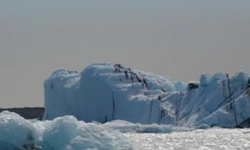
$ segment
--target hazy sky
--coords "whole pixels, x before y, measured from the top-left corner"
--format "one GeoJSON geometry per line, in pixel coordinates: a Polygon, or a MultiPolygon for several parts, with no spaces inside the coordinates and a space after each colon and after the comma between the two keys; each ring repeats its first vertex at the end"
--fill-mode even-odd
{"type": "Polygon", "coordinates": [[[120,63],[134,69],[143,70],[166,76],[170,76],[172,80],[181,80],[185,81],[198,80],[201,73],[215,73],[219,71],[227,72],[232,75],[237,71],[243,69],[250,73],[250,0],[228,0],[153,0],[125,0],[71,1],[67,0],[17,1],[0,1],[0,66],[1,70],[0,83],[0,107],[43,106],[44,101],[43,92],[43,81],[57,68],[82,71],[89,64],[95,62],[101,62],[120,63]]]}

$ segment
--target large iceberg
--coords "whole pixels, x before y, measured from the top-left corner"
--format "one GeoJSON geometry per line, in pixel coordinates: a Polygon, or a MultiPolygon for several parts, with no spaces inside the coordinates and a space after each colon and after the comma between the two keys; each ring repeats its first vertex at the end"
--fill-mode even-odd
{"type": "Polygon", "coordinates": [[[58,69],[48,78],[44,81],[45,109],[43,120],[51,120],[61,116],[72,115],[78,119],[87,122],[97,121],[103,123],[115,120],[124,120],[135,123],[148,124],[156,123],[157,124],[167,124],[190,127],[205,127],[209,126],[232,127],[249,126],[250,111],[249,80],[250,73],[242,71],[237,72],[234,76],[230,77],[225,73],[220,72],[213,75],[209,74],[202,74],[199,82],[193,82],[187,83],[179,81],[175,82],[158,75],[147,72],[135,70],[126,67],[119,64],[99,63],[94,63],[85,68],[80,74],[75,71],[68,71],[64,69],[58,69]]]}

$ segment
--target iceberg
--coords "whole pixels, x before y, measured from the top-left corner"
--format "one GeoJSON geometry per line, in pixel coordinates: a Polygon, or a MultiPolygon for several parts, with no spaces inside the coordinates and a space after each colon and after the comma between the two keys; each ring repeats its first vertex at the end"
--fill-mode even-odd
{"type": "Polygon", "coordinates": [[[114,65],[106,63],[96,63],[89,66],[80,74],[72,73],[68,73],[68,71],[63,69],[56,70],[44,83],[45,93],[45,108],[46,110],[43,119],[46,120],[50,120],[60,116],[69,115],[73,115],[79,120],[83,120],[87,122],[96,121],[104,123],[105,122],[118,119],[133,122],[138,122],[144,124],[159,122],[157,114],[158,108],[158,95],[171,91],[175,91],[175,85],[169,81],[162,77],[154,74],[130,69],[119,65],[114,65]]]}
{"type": "Polygon", "coordinates": [[[47,78],[44,82],[45,112],[43,116],[43,120],[50,120],[67,115],[72,115],[78,120],[82,120],[86,122],[97,122],[104,123],[116,120],[122,120],[134,123],[145,124],[164,124],[188,127],[195,127],[216,126],[229,128],[234,127],[249,127],[250,110],[248,109],[250,105],[249,84],[249,80],[250,74],[244,71],[237,72],[234,76],[230,77],[225,73],[221,72],[214,74],[201,74],[200,80],[187,83],[180,81],[171,81],[168,79],[152,73],[131,69],[120,64],[100,63],[95,63],[88,66],[80,73],[73,71],[68,71],[64,69],[59,69],[53,72],[51,76],[47,78]]]}
{"type": "Polygon", "coordinates": [[[6,111],[0,113],[0,149],[3,150],[7,149],[8,150],[38,150],[42,149],[47,150],[74,150],[87,149],[92,150],[96,149],[101,150],[108,150],[106,149],[115,150],[131,150],[135,149],[131,142],[119,132],[108,127],[103,126],[92,123],[86,123],[82,121],[77,121],[76,117],[70,116],[59,117],[51,121],[26,120],[17,114],[6,111]]]}

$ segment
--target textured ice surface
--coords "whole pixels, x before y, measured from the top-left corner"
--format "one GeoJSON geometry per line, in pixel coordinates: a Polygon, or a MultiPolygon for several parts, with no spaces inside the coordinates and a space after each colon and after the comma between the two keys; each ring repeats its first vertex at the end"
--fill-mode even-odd
{"type": "Polygon", "coordinates": [[[86,121],[87,122],[96,121],[101,122],[105,122],[118,119],[125,120],[131,122],[138,122],[144,124],[155,123],[159,123],[158,108],[159,105],[158,100],[160,95],[170,91],[175,91],[175,85],[163,77],[151,73],[129,69],[122,66],[114,65],[106,63],[95,63],[85,68],[80,74],[74,73],[69,73],[67,70],[61,69],[56,70],[44,83],[45,91],[45,110],[44,119],[53,119],[59,116],[70,115],[74,115],[77,119],[86,121]]]}
{"type": "Polygon", "coordinates": [[[60,116],[69,115],[73,115],[79,120],[83,120],[87,122],[97,121],[103,123],[118,119],[141,124],[168,124],[189,127],[200,127],[213,126],[228,127],[249,126],[250,112],[250,90],[247,84],[250,74],[244,71],[237,72],[234,76],[230,77],[225,73],[220,72],[213,75],[209,74],[202,74],[197,85],[191,85],[186,92],[187,83],[181,82],[172,82],[161,76],[146,72],[130,69],[118,64],[114,65],[107,63],[94,63],[85,68],[80,74],[74,72],[70,72],[64,69],[59,69],[53,72],[51,76],[45,80],[44,84],[45,92],[45,106],[46,110],[43,119],[50,120],[60,116]]]}
{"type": "Polygon", "coordinates": [[[31,150],[29,149],[36,150],[40,149],[47,150],[81,150],[86,149],[111,150],[130,150],[134,149],[133,146],[128,139],[127,139],[119,132],[103,126],[90,123],[86,123],[82,121],[77,121],[75,117],[69,116],[61,117],[57,118],[52,121],[34,121],[26,120],[15,113],[11,113],[6,111],[1,113],[0,114],[0,150],[31,150]]]}
{"type": "Polygon", "coordinates": [[[69,116],[61,117],[57,118],[52,121],[48,121],[26,120],[14,113],[6,112],[7,111],[0,113],[0,150],[29,150],[31,149],[36,150],[40,149],[45,150],[120,150],[130,150],[135,149],[142,150],[184,150],[245,150],[250,149],[250,129],[224,129],[220,128],[202,129],[191,129],[180,127],[176,127],[168,125],[155,125],[157,124],[148,125],[134,124],[129,122],[118,120],[102,124],[96,122],[94,123],[86,123],[81,121],[77,121],[75,117],[69,116]]]}
{"type": "Polygon", "coordinates": [[[150,150],[250,150],[250,129],[223,129],[217,128],[219,129],[200,129],[192,131],[186,132],[174,132],[167,134],[143,133],[145,134],[131,133],[125,133],[124,135],[128,138],[132,139],[133,143],[136,145],[137,149],[150,150]]]}

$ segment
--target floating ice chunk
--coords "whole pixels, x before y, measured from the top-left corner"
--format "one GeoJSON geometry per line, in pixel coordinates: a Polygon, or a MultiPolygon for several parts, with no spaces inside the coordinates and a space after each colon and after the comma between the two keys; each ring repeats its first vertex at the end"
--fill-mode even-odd
{"type": "Polygon", "coordinates": [[[35,138],[33,135],[33,131],[35,131],[35,129],[30,121],[28,121],[21,117],[17,114],[8,112],[9,111],[2,111],[4,112],[0,113],[0,142],[2,142],[2,144],[6,146],[7,145],[13,147],[19,148],[23,148],[23,143],[24,145],[27,141],[31,141],[35,138]]]}
{"type": "Polygon", "coordinates": [[[75,137],[79,129],[78,122],[75,117],[70,116],[66,116],[64,117],[60,117],[55,119],[51,122],[49,122],[49,126],[46,127],[43,134],[43,138],[47,141],[48,144],[56,148],[59,148],[65,145],[65,143],[69,143],[69,141],[75,137]]]}
{"type": "Polygon", "coordinates": [[[17,150],[15,149],[26,150],[37,150],[41,149],[46,150],[70,150],[91,149],[106,150],[104,149],[117,150],[133,150],[134,148],[128,139],[124,138],[124,136],[119,132],[103,126],[90,123],[86,124],[86,122],[78,121],[72,116],[59,117],[51,121],[32,121],[26,120],[20,116],[16,114],[5,111],[5,112],[0,113],[0,149],[17,150]]]}
{"type": "Polygon", "coordinates": [[[93,149],[103,150],[107,149],[116,150],[121,150],[125,149],[130,150],[134,149],[129,140],[126,139],[120,132],[113,130],[110,129],[106,127],[102,127],[101,125],[98,125],[91,123],[87,124],[82,124],[80,128],[76,137],[70,141],[70,143],[64,146],[62,149],[70,150],[71,149],[75,150],[82,149],[88,149],[86,148],[93,149]]]}

